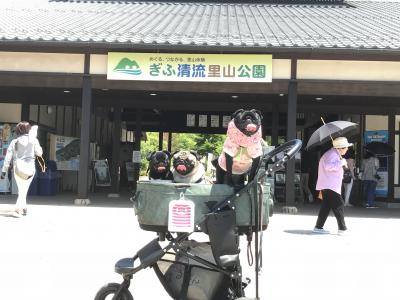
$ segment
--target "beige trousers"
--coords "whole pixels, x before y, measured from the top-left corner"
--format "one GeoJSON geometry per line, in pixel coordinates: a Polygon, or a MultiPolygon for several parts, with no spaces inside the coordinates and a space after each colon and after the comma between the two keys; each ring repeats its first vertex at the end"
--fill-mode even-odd
{"type": "Polygon", "coordinates": [[[27,194],[31,183],[33,179],[35,174],[31,177],[28,179],[24,179],[18,176],[15,172],[15,167],[14,170],[14,174],[15,180],[17,184],[18,190],[18,197],[15,205],[16,209],[21,209],[26,208],[27,204],[26,197],[27,199],[27,194]]]}

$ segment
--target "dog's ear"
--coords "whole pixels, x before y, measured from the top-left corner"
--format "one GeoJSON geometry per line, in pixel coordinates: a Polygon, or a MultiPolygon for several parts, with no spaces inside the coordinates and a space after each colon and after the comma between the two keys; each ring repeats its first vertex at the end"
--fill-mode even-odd
{"type": "Polygon", "coordinates": [[[168,156],[169,159],[171,157],[171,153],[169,151],[165,150],[162,151],[168,156]]]}
{"type": "Polygon", "coordinates": [[[178,151],[173,152],[171,156],[172,157],[174,157],[179,151],[180,153],[180,150],[176,150],[178,151]]]}
{"type": "Polygon", "coordinates": [[[253,109],[250,111],[259,115],[261,121],[263,118],[262,114],[259,110],[253,109]]]}
{"type": "Polygon", "coordinates": [[[236,110],[231,116],[231,119],[233,119],[240,113],[244,112],[244,109],[240,109],[236,110]]]}
{"type": "Polygon", "coordinates": [[[199,159],[200,161],[201,157],[196,151],[192,150],[190,150],[190,153],[195,156],[198,161],[199,159]]]}
{"type": "Polygon", "coordinates": [[[146,157],[147,160],[150,161],[155,153],[157,152],[155,151],[151,152],[149,152],[146,157]]]}

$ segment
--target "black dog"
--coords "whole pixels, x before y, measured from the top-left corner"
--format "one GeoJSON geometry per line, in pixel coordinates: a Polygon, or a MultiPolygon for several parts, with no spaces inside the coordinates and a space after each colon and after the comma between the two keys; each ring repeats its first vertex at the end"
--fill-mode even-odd
{"type": "Polygon", "coordinates": [[[205,170],[203,165],[200,161],[200,157],[198,153],[194,151],[190,151],[180,150],[173,153],[172,158],[172,167],[173,181],[179,183],[199,183],[203,182],[204,178],[205,170]]]}
{"type": "Polygon", "coordinates": [[[149,169],[148,167],[149,175],[149,179],[153,179],[172,180],[172,174],[170,170],[170,167],[171,155],[169,151],[153,151],[153,152],[147,154],[147,159],[149,162],[149,169]]]}
{"type": "Polygon", "coordinates": [[[232,120],[228,123],[227,135],[222,152],[217,161],[212,162],[216,168],[216,183],[223,183],[235,186],[239,186],[244,184],[247,174],[249,182],[255,177],[260,161],[262,153],[262,139],[261,126],[262,114],[257,110],[247,110],[239,109],[232,114],[232,120]]]}

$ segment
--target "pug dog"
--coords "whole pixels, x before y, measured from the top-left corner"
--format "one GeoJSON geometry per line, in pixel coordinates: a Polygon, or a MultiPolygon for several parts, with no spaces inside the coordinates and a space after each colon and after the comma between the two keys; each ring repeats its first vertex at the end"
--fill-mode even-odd
{"type": "Polygon", "coordinates": [[[222,183],[234,186],[238,186],[243,185],[247,176],[249,182],[255,177],[263,151],[262,150],[263,144],[261,128],[262,115],[259,111],[254,109],[250,110],[239,109],[233,113],[231,121],[228,123],[227,136],[223,146],[223,150],[219,157],[213,163],[216,168],[216,183],[222,183]]]}
{"type": "Polygon", "coordinates": [[[172,158],[172,168],[173,182],[180,183],[200,183],[204,182],[205,169],[203,165],[200,161],[200,155],[196,151],[192,151],[180,150],[173,153],[172,158]]]}
{"type": "Polygon", "coordinates": [[[172,174],[170,170],[171,154],[169,151],[163,150],[165,151],[155,151],[148,153],[147,157],[146,157],[149,162],[148,173],[149,171],[149,179],[173,180],[172,179],[172,174]]]}

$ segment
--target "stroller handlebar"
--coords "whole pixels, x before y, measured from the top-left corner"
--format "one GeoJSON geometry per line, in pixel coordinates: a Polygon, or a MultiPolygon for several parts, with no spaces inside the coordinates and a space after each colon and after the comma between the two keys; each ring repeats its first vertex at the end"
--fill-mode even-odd
{"type": "Polygon", "coordinates": [[[273,163],[273,165],[266,169],[267,174],[270,174],[276,171],[283,169],[286,162],[293,158],[298,151],[300,151],[302,145],[302,141],[298,139],[294,139],[292,140],[287,142],[281,145],[276,148],[263,156],[262,161],[267,165],[269,161],[273,159],[275,157],[280,154],[283,154],[282,158],[280,158],[277,162],[273,163]]]}

